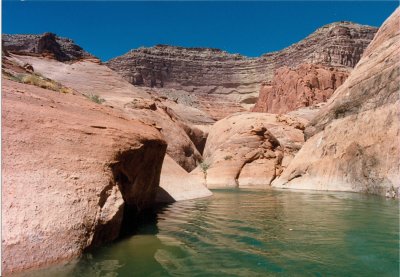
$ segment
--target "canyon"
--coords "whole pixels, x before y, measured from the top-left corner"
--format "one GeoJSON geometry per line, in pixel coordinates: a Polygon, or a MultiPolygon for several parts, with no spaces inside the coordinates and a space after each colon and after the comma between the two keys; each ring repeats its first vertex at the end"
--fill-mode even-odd
{"type": "Polygon", "coordinates": [[[22,271],[72,259],[93,248],[118,238],[124,222],[134,219],[137,214],[160,204],[211,196],[214,188],[278,188],[350,191],[381,195],[391,198],[399,198],[400,165],[397,158],[399,129],[399,30],[400,8],[379,29],[344,21],[323,26],[303,40],[284,49],[254,59],[212,48],[188,48],[165,45],[136,49],[104,63],[69,39],[46,33],[42,35],[3,35],[2,72],[2,111],[3,241],[2,267],[6,274],[22,271]]]}
{"type": "Polygon", "coordinates": [[[304,64],[319,64],[324,67],[340,69],[344,71],[348,71],[355,66],[367,46],[374,36],[377,28],[346,22],[336,22],[320,28],[303,40],[281,51],[266,54],[258,58],[249,58],[236,54],[230,54],[219,49],[201,48],[189,48],[160,45],[150,48],[134,49],[124,55],[110,60],[106,64],[132,84],[146,88],[157,88],[150,90],[175,99],[179,102],[186,103],[206,112],[213,118],[219,120],[234,112],[238,112],[250,109],[258,98],[260,88],[262,83],[272,81],[276,69],[286,66],[295,68],[304,64]]]}

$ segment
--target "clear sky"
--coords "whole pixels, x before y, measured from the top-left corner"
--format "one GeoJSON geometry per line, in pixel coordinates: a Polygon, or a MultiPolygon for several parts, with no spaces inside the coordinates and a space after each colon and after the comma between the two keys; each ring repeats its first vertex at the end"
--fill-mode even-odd
{"type": "Polygon", "coordinates": [[[282,49],[302,39],[323,25],[337,21],[345,20],[379,27],[398,5],[398,1],[359,1],[355,2],[343,1],[318,1],[306,2],[302,1],[248,2],[141,2],[81,1],[67,2],[55,1],[51,2],[27,1],[3,1],[3,33],[18,34],[53,32],[60,36],[69,37],[85,49],[104,61],[125,53],[131,49],[143,46],[153,46],[157,44],[166,44],[191,47],[210,47],[223,49],[231,53],[238,53],[253,57],[269,52],[282,49]]]}

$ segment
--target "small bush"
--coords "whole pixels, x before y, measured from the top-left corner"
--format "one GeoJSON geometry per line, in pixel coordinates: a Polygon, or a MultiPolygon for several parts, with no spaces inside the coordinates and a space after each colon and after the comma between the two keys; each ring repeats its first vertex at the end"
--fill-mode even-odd
{"type": "Polygon", "coordinates": [[[71,88],[65,87],[61,87],[59,91],[60,92],[65,94],[72,93],[73,93],[73,90],[71,88]]]}
{"type": "Polygon", "coordinates": [[[42,88],[51,90],[55,91],[59,91],[61,87],[61,85],[54,81],[40,76],[35,74],[32,74],[28,75],[24,75],[21,80],[22,83],[34,85],[42,88]]]}
{"type": "Polygon", "coordinates": [[[203,172],[206,172],[209,168],[210,166],[211,165],[207,163],[203,161],[203,163],[202,161],[199,165],[203,172]]]}
{"type": "Polygon", "coordinates": [[[231,160],[232,158],[232,156],[230,155],[228,155],[223,158],[226,160],[231,160]]]}
{"type": "Polygon", "coordinates": [[[105,99],[104,99],[99,96],[94,94],[90,94],[88,97],[90,100],[98,104],[103,104],[101,103],[105,102],[105,99]]]}
{"type": "Polygon", "coordinates": [[[21,83],[22,76],[20,74],[16,75],[14,75],[6,71],[2,70],[3,76],[4,77],[7,79],[17,82],[21,83]]]}

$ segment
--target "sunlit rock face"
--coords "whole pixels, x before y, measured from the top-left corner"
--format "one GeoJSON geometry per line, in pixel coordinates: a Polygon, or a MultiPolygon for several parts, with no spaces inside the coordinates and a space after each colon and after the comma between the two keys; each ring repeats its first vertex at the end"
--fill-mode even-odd
{"type": "Polygon", "coordinates": [[[270,183],[278,176],[301,147],[304,142],[304,138],[303,131],[306,120],[289,116],[261,113],[253,113],[247,112],[232,115],[215,123],[210,130],[204,152],[204,162],[194,171],[190,174],[195,178],[203,178],[203,183],[210,188],[233,187],[253,187],[264,188],[269,187],[270,183]]]}
{"type": "Polygon", "coordinates": [[[253,112],[285,113],[296,110],[300,108],[314,106],[320,103],[326,102],[337,88],[344,83],[349,74],[350,69],[340,69],[332,67],[329,68],[323,65],[303,64],[294,69],[285,66],[276,70],[273,80],[270,82],[262,84],[258,101],[252,110],[253,112]]]}
{"type": "Polygon", "coordinates": [[[217,119],[221,119],[231,113],[241,111],[252,107],[257,100],[261,83],[272,81],[276,69],[284,66],[297,67],[304,63],[313,64],[342,68],[353,68],[376,32],[376,28],[347,22],[336,22],[320,28],[303,40],[281,51],[266,54],[258,58],[249,58],[236,54],[230,54],[219,49],[205,48],[189,48],[160,45],[149,48],[134,49],[122,56],[112,59],[106,63],[109,67],[121,74],[124,78],[133,84],[139,86],[158,88],[158,91],[172,91],[178,101],[188,102],[197,107],[208,112],[217,119]]]}
{"type": "Polygon", "coordinates": [[[115,110],[92,102],[77,93],[61,93],[31,85],[24,84],[3,79],[2,96],[2,211],[2,273],[7,274],[78,257],[86,249],[116,239],[119,235],[125,205],[133,207],[138,211],[153,206],[158,188],[162,164],[167,145],[157,129],[136,120],[132,120],[115,110]]]}
{"type": "Polygon", "coordinates": [[[398,158],[399,148],[399,134],[400,76],[399,64],[400,56],[400,9],[397,9],[382,26],[359,62],[346,81],[334,94],[327,104],[317,114],[305,131],[308,139],[302,148],[280,177],[272,184],[277,187],[306,189],[357,191],[385,195],[389,197],[398,197],[400,170],[400,162],[398,158]]]}

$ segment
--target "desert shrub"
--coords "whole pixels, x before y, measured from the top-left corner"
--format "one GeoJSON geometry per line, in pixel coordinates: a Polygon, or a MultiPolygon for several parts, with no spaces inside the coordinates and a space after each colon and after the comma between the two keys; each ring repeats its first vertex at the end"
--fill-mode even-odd
{"type": "Polygon", "coordinates": [[[223,158],[226,160],[231,160],[232,158],[232,156],[230,155],[228,155],[223,158]]]}
{"type": "Polygon", "coordinates": [[[73,93],[73,89],[66,87],[61,87],[59,91],[60,92],[65,94],[72,93],[73,93]]]}
{"type": "Polygon", "coordinates": [[[204,160],[202,163],[201,161],[199,165],[203,172],[206,172],[209,168],[210,166],[211,165],[206,162],[204,160]]]}
{"type": "Polygon", "coordinates": [[[51,90],[55,91],[59,91],[61,87],[61,85],[54,81],[43,77],[36,74],[30,74],[28,75],[24,75],[21,79],[21,81],[22,83],[34,85],[42,88],[51,90]]]}
{"type": "Polygon", "coordinates": [[[105,99],[101,98],[99,95],[91,94],[87,96],[89,97],[88,98],[92,101],[98,104],[103,104],[101,103],[105,102],[105,99]]]}
{"type": "Polygon", "coordinates": [[[2,70],[3,77],[5,77],[7,79],[17,82],[21,82],[22,78],[22,75],[20,74],[15,75],[10,73],[11,72],[8,72],[4,70],[2,70]]]}

